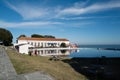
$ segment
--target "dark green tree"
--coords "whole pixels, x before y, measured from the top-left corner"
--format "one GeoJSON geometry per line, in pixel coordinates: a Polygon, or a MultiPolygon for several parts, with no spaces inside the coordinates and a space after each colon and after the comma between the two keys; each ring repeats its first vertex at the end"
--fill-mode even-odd
{"type": "Polygon", "coordinates": [[[22,37],[26,37],[27,36],[23,34],[18,37],[18,38],[22,37]]]}
{"type": "Polygon", "coordinates": [[[44,38],[44,36],[37,34],[32,34],[31,37],[40,38],[44,38]]]}
{"type": "Polygon", "coordinates": [[[60,47],[64,47],[63,48],[67,47],[66,43],[61,43],[60,47]]]}
{"type": "Polygon", "coordinates": [[[5,46],[10,46],[12,42],[13,37],[11,32],[8,30],[1,28],[0,29],[0,41],[2,41],[5,46]]]}
{"type": "Polygon", "coordinates": [[[55,36],[49,35],[44,35],[44,38],[55,38],[55,36]]]}
{"type": "Polygon", "coordinates": [[[40,38],[55,38],[55,36],[49,35],[42,35],[36,34],[32,34],[31,37],[40,38]]]}

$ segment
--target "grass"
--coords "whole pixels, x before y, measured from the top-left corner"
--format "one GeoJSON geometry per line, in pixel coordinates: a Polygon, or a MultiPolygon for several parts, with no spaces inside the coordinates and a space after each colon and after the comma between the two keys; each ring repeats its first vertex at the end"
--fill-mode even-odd
{"type": "Polygon", "coordinates": [[[42,71],[49,74],[50,75],[56,79],[54,80],[86,80],[86,77],[83,75],[75,71],[69,64],[65,63],[62,61],[51,61],[50,62],[49,57],[35,56],[31,56],[23,54],[19,54],[15,52],[16,51],[11,49],[11,48],[9,48],[6,50],[10,58],[11,62],[12,62],[14,67],[15,67],[16,72],[19,74],[30,73],[36,71],[42,71]]]}

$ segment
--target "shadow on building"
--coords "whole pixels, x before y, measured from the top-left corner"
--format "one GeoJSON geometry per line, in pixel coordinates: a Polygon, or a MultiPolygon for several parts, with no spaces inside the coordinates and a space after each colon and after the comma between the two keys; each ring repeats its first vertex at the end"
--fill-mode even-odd
{"type": "Polygon", "coordinates": [[[61,60],[66,63],[67,63],[75,70],[80,73],[84,75],[89,79],[87,80],[120,80],[120,58],[107,58],[103,56],[104,57],[98,58],[76,58],[61,60]]]}

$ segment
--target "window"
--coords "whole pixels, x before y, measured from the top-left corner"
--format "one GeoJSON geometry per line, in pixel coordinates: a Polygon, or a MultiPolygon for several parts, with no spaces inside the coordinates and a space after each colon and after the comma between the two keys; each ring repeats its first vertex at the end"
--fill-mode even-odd
{"type": "Polygon", "coordinates": [[[43,47],[43,43],[41,43],[41,47],[43,47]]]}
{"type": "Polygon", "coordinates": [[[36,48],[36,43],[34,45],[36,48]]]}
{"type": "Polygon", "coordinates": [[[38,43],[38,48],[40,45],[40,43],[38,43]]]}
{"type": "Polygon", "coordinates": [[[33,42],[31,42],[31,45],[33,45],[33,42]]]}

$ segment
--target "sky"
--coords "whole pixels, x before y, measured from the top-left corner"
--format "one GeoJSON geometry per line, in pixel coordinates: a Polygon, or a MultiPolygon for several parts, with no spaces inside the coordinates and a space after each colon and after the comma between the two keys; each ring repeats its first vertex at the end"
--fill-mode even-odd
{"type": "Polygon", "coordinates": [[[9,30],[13,35],[13,44],[16,40],[16,38],[23,34],[24,34],[29,37],[33,34],[49,35],[53,35],[57,38],[65,38],[69,40],[73,43],[86,44],[120,44],[120,0],[0,0],[0,27],[9,30]]]}

